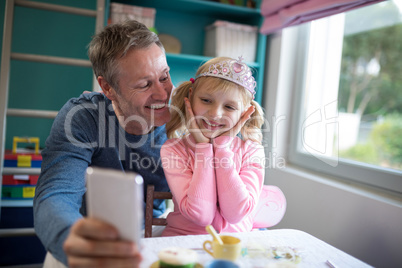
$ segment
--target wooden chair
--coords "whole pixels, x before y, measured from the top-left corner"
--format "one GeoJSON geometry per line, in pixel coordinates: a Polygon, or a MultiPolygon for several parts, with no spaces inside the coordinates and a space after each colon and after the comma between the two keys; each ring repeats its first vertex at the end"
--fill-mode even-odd
{"type": "Polygon", "coordinates": [[[170,192],[159,192],[155,191],[155,189],[154,185],[148,185],[147,188],[146,200],[145,219],[145,231],[144,236],[145,238],[150,237],[152,237],[152,227],[153,225],[160,226],[165,226],[167,225],[166,220],[166,218],[153,218],[153,203],[154,199],[172,199],[172,193],[170,192]]]}

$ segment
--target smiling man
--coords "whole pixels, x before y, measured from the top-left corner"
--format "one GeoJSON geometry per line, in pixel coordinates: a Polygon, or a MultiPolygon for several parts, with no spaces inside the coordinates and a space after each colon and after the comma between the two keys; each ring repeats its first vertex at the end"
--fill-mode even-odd
{"type": "MultiPolygon", "coordinates": [[[[166,140],[165,124],[170,118],[168,103],[173,86],[170,77],[164,49],[156,34],[152,33],[142,24],[134,21],[110,25],[94,37],[89,46],[89,55],[96,78],[103,92],[86,94],[68,101],[59,112],[55,120],[43,151],[42,171],[37,185],[34,206],[35,230],[51,257],[70,267],[121,267],[137,267],[141,259],[137,246],[133,243],[118,241],[115,227],[100,221],[86,218],[85,195],[85,171],[88,166],[96,166],[136,172],[143,176],[145,189],[148,184],[154,184],[157,191],[167,191],[168,187],[160,161],[160,148],[166,140]],[[131,159],[142,159],[134,165],[131,159]]],[[[165,207],[163,200],[154,200],[154,217],[164,213],[165,207]]]]}

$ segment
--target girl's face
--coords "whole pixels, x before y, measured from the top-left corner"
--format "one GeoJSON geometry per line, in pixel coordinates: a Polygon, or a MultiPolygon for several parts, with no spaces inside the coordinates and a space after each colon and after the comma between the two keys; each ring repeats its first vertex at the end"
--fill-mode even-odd
{"type": "MultiPolygon", "coordinates": [[[[199,85],[195,91],[190,93],[194,96],[192,96],[192,108],[196,122],[204,136],[211,139],[217,137],[231,129],[237,124],[244,110],[244,106],[242,100],[242,95],[236,87],[228,93],[221,90],[212,90],[204,83],[199,85]]],[[[235,136],[238,133],[234,133],[235,136]]]]}

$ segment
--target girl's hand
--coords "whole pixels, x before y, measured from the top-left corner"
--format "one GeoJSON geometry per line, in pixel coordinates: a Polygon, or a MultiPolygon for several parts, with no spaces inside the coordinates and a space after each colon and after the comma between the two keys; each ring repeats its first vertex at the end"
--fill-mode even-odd
{"type": "Polygon", "coordinates": [[[186,109],[186,117],[188,121],[187,124],[187,129],[188,127],[190,133],[193,137],[195,139],[196,143],[209,143],[211,142],[209,138],[205,137],[202,133],[196,121],[196,119],[192,110],[190,102],[187,97],[183,100],[185,101],[186,109]]]}
{"type": "Polygon", "coordinates": [[[239,133],[241,129],[254,112],[255,111],[255,107],[251,105],[243,114],[235,126],[227,131],[221,134],[220,136],[228,136],[235,137],[239,133]]]}

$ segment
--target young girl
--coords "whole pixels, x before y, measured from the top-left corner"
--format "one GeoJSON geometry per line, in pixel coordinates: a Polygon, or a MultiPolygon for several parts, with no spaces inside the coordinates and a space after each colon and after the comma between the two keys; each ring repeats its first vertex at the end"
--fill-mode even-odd
{"type": "Polygon", "coordinates": [[[263,185],[264,171],[264,152],[261,142],[262,138],[261,127],[263,123],[263,112],[258,103],[253,100],[255,92],[256,83],[249,68],[241,59],[237,60],[224,57],[218,57],[210,60],[200,67],[195,77],[182,84],[176,89],[171,101],[171,120],[166,127],[169,140],[162,146],[161,155],[164,172],[173,196],[174,210],[167,216],[167,226],[162,235],[166,236],[200,234],[207,234],[205,227],[210,224],[219,232],[240,232],[251,231],[253,224],[252,210],[256,207],[263,185]],[[242,140],[237,136],[241,132],[242,140]]]}

